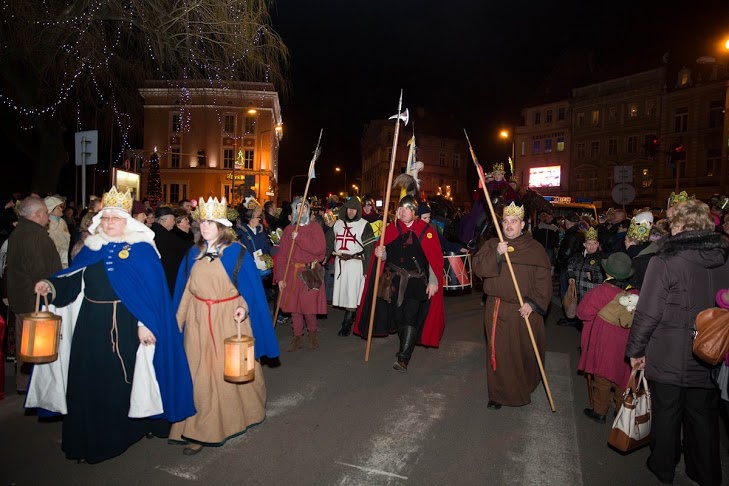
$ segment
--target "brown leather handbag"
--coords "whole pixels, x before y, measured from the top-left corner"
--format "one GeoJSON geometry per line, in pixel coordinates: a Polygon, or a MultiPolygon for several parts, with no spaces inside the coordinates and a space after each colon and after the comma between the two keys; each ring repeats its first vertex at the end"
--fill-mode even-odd
{"type": "Polygon", "coordinates": [[[702,311],[697,315],[695,323],[695,336],[693,342],[693,353],[704,362],[713,365],[719,364],[729,352],[729,310],[720,308],[710,308],[702,311]]]}

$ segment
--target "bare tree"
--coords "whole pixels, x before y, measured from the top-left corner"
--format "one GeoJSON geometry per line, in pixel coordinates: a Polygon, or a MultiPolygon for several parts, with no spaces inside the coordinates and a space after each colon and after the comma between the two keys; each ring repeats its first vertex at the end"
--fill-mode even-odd
{"type": "Polygon", "coordinates": [[[269,8],[273,6],[273,0],[73,0],[13,0],[0,5],[0,112],[5,139],[14,142],[33,165],[32,189],[53,193],[63,165],[69,160],[63,132],[111,127],[112,122],[122,149],[130,145],[130,137],[138,136],[142,118],[139,88],[145,80],[167,81],[180,90],[183,103],[186,81],[204,79],[217,86],[236,81],[272,82],[280,92],[287,92],[286,70],[288,61],[288,51],[282,40],[270,27],[269,8]]]}

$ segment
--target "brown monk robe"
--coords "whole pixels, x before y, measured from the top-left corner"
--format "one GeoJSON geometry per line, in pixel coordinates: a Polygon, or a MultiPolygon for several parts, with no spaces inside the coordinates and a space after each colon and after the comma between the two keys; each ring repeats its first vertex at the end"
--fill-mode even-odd
{"type": "MultiPolygon", "coordinates": [[[[539,367],[524,319],[520,314],[520,305],[511,275],[505,257],[497,252],[498,239],[494,238],[484,243],[473,258],[473,272],[484,279],[483,290],[487,297],[485,305],[485,323],[488,342],[487,378],[490,409],[499,409],[502,405],[521,406],[531,403],[531,394],[539,384],[541,377],[539,367]]],[[[508,228],[504,227],[504,236],[508,246],[508,253],[524,303],[531,307],[529,320],[540,357],[544,364],[546,342],[544,326],[544,318],[552,295],[552,284],[549,259],[543,247],[527,232],[523,232],[523,214],[510,233],[508,228]]]]}

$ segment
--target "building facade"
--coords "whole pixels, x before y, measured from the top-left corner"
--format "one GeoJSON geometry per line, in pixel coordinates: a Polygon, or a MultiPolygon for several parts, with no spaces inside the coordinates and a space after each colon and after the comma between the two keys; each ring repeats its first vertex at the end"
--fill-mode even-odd
{"type": "Polygon", "coordinates": [[[684,190],[706,201],[714,194],[727,194],[727,141],[729,133],[727,111],[727,68],[714,62],[685,67],[674,73],[663,67],[574,88],[571,97],[554,103],[528,107],[522,110],[523,124],[516,129],[515,143],[517,148],[514,172],[522,181],[543,194],[591,200],[599,207],[626,205],[630,207],[664,207],[671,192],[684,190]]]}
{"type": "MultiPolygon", "coordinates": [[[[279,143],[283,135],[283,125],[278,95],[272,84],[240,82],[223,86],[212,86],[208,83],[191,81],[186,83],[184,88],[172,87],[167,82],[146,82],[140,93],[144,100],[144,159],[148,160],[152,153],[158,152],[164,204],[173,204],[182,199],[224,197],[233,205],[241,201],[241,194],[247,189],[254,191],[259,202],[276,201],[278,194],[278,157],[279,143]]],[[[145,196],[150,165],[146,162],[142,171],[141,196],[145,196]]]]}
{"type": "MultiPolygon", "coordinates": [[[[467,169],[470,162],[468,146],[463,135],[459,137],[445,125],[439,127],[426,120],[424,109],[418,109],[414,115],[414,124],[400,127],[393,174],[393,179],[405,170],[409,152],[409,142],[413,136],[412,126],[417,127],[415,137],[417,152],[417,160],[424,164],[424,169],[417,175],[421,181],[420,194],[421,200],[433,196],[443,196],[457,206],[463,207],[469,205],[471,200],[467,190],[467,169]]],[[[385,195],[389,173],[395,127],[395,122],[391,120],[373,120],[365,125],[361,141],[362,175],[360,194],[370,195],[375,199],[382,199],[385,195]]],[[[398,202],[400,195],[399,191],[392,190],[390,207],[398,202]]]]}

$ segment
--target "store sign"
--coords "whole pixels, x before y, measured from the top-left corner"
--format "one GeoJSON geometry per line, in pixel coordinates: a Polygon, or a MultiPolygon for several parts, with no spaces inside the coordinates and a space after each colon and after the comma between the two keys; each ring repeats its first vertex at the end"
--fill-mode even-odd
{"type": "Polygon", "coordinates": [[[535,167],[529,169],[529,174],[528,187],[560,187],[561,166],[548,166],[546,167],[535,167]]]}

